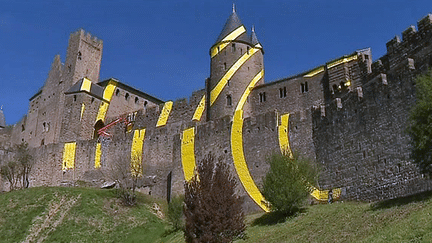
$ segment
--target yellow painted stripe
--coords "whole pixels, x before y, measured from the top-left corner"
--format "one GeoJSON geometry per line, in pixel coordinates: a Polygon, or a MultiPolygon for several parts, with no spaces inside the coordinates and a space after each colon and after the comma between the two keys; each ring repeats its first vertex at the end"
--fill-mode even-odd
{"type": "Polygon", "coordinates": [[[131,150],[131,160],[130,164],[131,172],[133,176],[142,176],[143,171],[142,170],[142,165],[143,147],[145,135],[145,129],[141,129],[139,130],[135,130],[134,133],[131,150]]]}
{"type": "Polygon", "coordinates": [[[269,208],[263,196],[256,185],[251,176],[245,160],[243,149],[243,137],[242,133],[243,125],[243,110],[236,110],[235,112],[232,124],[231,137],[231,146],[234,163],[236,171],[244,188],[249,195],[264,211],[269,212],[269,208]]]}
{"type": "Polygon", "coordinates": [[[220,80],[216,86],[211,90],[210,97],[210,105],[214,105],[213,104],[216,100],[226,85],[228,81],[242,65],[260,49],[256,48],[252,48],[249,52],[249,53],[246,52],[243,56],[239,58],[236,62],[225,74],[220,80]]]}
{"type": "Polygon", "coordinates": [[[252,80],[249,84],[244,92],[241,97],[238,104],[237,103],[236,111],[238,110],[242,110],[245,103],[251,91],[255,86],[258,81],[263,78],[264,74],[264,70],[262,69],[252,80]]]}
{"type": "Polygon", "coordinates": [[[95,161],[94,168],[100,168],[101,166],[101,152],[102,154],[101,147],[101,143],[98,142],[96,145],[95,156],[95,161]]]}
{"type": "Polygon", "coordinates": [[[109,102],[110,102],[115,89],[117,86],[117,82],[110,80],[107,86],[104,91],[103,95],[103,99],[104,99],[101,103],[99,108],[96,121],[100,120],[104,121],[106,116],[107,111],[109,106],[109,102]]]}
{"type": "Polygon", "coordinates": [[[200,121],[203,113],[205,109],[205,102],[206,96],[204,95],[200,101],[194,113],[192,120],[195,121],[200,121]]]}
{"type": "Polygon", "coordinates": [[[357,60],[358,58],[357,54],[353,54],[353,55],[347,57],[341,58],[332,62],[327,65],[328,68],[331,68],[344,63],[347,63],[353,60],[357,60]]]}
{"type": "Polygon", "coordinates": [[[80,89],[81,91],[85,91],[90,92],[91,85],[91,81],[89,79],[85,78],[83,78],[83,81],[80,89]]]}
{"type": "Polygon", "coordinates": [[[166,125],[168,119],[171,111],[172,110],[173,102],[171,101],[169,101],[165,103],[156,125],[156,127],[158,127],[166,125]]]}
{"type": "Polygon", "coordinates": [[[225,43],[228,41],[231,41],[236,39],[237,38],[242,34],[246,32],[246,30],[244,26],[242,25],[233,31],[223,39],[221,40],[220,44],[212,48],[211,53],[211,58],[212,58],[222,51],[229,43],[225,43]]]}
{"type": "Polygon", "coordinates": [[[71,142],[69,143],[65,143],[64,146],[63,153],[63,157],[62,170],[64,171],[70,169],[74,169],[75,167],[75,158],[76,146],[76,142],[71,142]]]}
{"type": "Polygon", "coordinates": [[[195,129],[196,128],[192,127],[183,131],[181,145],[181,158],[185,180],[190,181],[194,174],[195,164],[194,147],[195,129]]]}
{"type": "Polygon", "coordinates": [[[292,158],[293,156],[292,151],[290,147],[289,140],[289,113],[285,114],[284,114],[280,117],[281,119],[281,123],[278,127],[278,132],[280,149],[281,153],[287,155],[292,158]]]}
{"type": "Polygon", "coordinates": [[[314,76],[324,71],[324,67],[319,67],[315,69],[303,76],[304,77],[309,78],[314,76]]]}
{"type": "Polygon", "coordinates": [[[82,104],[80,118],[80,122],[82,119],[85,108],[85,104],[83,102],[82,104]]]}

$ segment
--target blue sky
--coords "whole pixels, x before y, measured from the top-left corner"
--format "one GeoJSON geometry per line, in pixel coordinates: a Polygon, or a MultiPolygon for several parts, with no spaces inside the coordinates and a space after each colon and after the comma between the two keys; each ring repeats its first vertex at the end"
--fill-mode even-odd
{"type": "Polygon", "coordinates": [[[232,9],[232,2],[236,4],[237,13],[248,30],[254,25],[258,37],[264,48],[265,80],[268,82],[307,70],[333,59],[366,47],[371,47],[374,61],[386,53],[385,43],[432,11],[432,1],[397,1],[364,0],[360,1],[334,0],[323,1],[287,0],[248,1],[244,0],[193,1],[189,0],[105,1],[10,1],[0,0],[0,101],[8,124],[14,124],[27,113],[28,100],[43,85],[55,55],[59,53],[64,63],[70,33],[82,28],[104,41],[100,80],[112,77],[164,100],[173,100],[189,96],[194,91],[204,88],[204,81],[209,75],[209,48],[213,45],[232,9]]]}

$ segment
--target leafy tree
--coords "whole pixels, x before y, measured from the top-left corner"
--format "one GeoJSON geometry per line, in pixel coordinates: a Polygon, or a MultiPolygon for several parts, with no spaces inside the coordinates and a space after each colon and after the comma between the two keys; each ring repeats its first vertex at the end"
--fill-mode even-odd
{"type": "Polygon", "coordinates": [[[429,175],[432,175],[432,70],[424,75],[418,76],[416,80],[416,105],[412,108],[409,119],[410,123],[408,128],[408,132],[411,138],[412,150],[411,154],[414,161],[419,167],[422,173],[429,175]]]}
{"type": "Polygon", "coordinates": [[[318,173],[316,167],[313,162],[296,154],[292,156],[275,153],[267,160],[271,167],[263,179],[262,190],[262,194],[270,204],[270,208],[274,211],[287,215],[291,214],[300,209],[304,204],[310,192],[310,188],[316,181],[318,173]]]}
{"type": "Polygon", "coordinates": [[[10,191],[12,191],[16,189],[17,188],[20,177],[19,176],[19,164],[14,161],[9,161],[9,162],[4,165],[3,165],[0,167],[0,171],[1,177],[9,182],[10,191]]]}
{"type": "Polygon", "coordinates": [[[216,162],[213,155],[209,154],[201,161],[197,165],[194,177],[190,181],[185,183],[185,205],[184,212],[186,220],[185,233],[186,242],[231,242],[236,238],[243,238],[245,229],[244,220],[244,216],[242,208],[242,201],[235,192],[237,182],[230,172],[228,165],[220,159],[216,162]]]}
{"type": "Polygon", "coordinates": [[[22,188],[28,188],[29,184],[29,177],[31,170],[33,166],[33,159],[29,152],[27,143],[24,142],[15,146],[12,151],[15,152],[14,160],[10,161],[6,164],[0,167],[0,171],[1,177],[9,182],[11,191],[19,188],[19,182],[22,181],[22,188]]]}

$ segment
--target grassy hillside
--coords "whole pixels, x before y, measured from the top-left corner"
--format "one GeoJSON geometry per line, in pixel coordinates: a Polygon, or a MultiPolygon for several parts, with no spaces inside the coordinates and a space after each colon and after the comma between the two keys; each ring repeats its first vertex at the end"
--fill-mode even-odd
{"type": "MultiPolygon", "coordinates": [[[[84,188],[30,188],[30,189],[0,194],[0,242],[146,242],[184,242],[182,232],[167,234],[170,228],[162,216],[160,210],[156,210],[154,205],[158,202],[143,196],[139,196],[139,205],[131,208],[122,206],[116,198],[115,191],[84,188]]],[[[432,242],[432,193],[425,193],[417,196],[387,201],[377,204],[348,202],[329,205],[318,205],[307,207],[301,212],[285,221],[281,220],[277,215],[261,213],[247,216],[247,241],[240,240],[236,242],[432,242]]],[[[163,202],[159,202],[160,206],[164,209],[163,202]]]]}
{"type": "Polygon", "coordinates": [[[118,201],[114,190],[105,190],[86,188],[50,188],[40,187],[0,194],[0,242],[111,242],[153,242],[157,240],[170,240],[161,238],[167,228],[167,224],[156,215],[161,214],[160,210],[155,210],[155,202],[141,195],[138,199],[138,207],[125,207],[118,201]]]}

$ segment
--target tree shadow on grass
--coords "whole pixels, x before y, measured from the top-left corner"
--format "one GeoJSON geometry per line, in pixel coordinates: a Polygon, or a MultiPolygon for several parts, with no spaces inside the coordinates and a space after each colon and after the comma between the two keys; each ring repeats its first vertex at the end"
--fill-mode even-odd
{"type": "Polygon", "coordinates": [[[402,206],[411,203],[424,201],[432,198],[432,191],[426,191],[420,193],[408,196],[397,198],[387,200],[375,203],[371,205],[371,210],[376,210],[385,209],[398,206],[402,206]]]}
{"type": "Polygon", "coordinates": [[[303,208],[302,208],[287,214],[288,213],[275,212],[271,212],[263,214],[262,216],[256,219],[252,222],[252,226],[267,226],[285,222],[287,219],[292,218],[297,216],[298,214],[303,213],[307,210],[303,208]]]}

